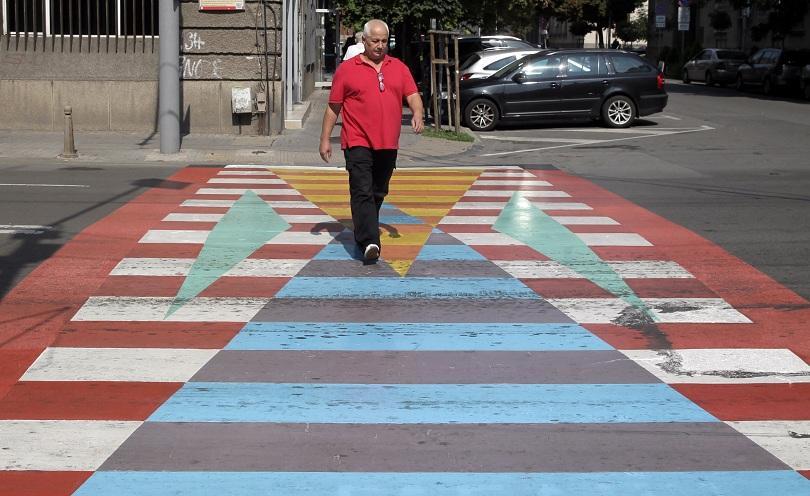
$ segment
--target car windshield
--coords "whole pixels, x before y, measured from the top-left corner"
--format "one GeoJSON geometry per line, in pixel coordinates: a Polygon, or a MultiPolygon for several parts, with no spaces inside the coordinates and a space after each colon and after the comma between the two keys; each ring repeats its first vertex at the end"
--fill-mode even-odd
{"type": "Polygon", "coordinates": [[[725,50],[721,50],[717,52],[718,59],[742,60],[748,59],[744,52],[736,51],[725,50]]]}

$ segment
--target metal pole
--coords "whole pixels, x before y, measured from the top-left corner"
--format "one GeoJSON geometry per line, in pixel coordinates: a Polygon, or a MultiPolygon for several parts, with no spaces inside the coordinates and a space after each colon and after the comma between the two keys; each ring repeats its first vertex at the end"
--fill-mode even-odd
{"type": "Polygon", "coordinates": [[[64,135],[64,142],[63,153],[59,156],[62,158],[75,158],[79,157],[75,148],[72,114],[72,106],[65,106],[64,109],[65,122],[64,135]]]}
{"type": "Polygon", "coordinates": [[[179,64],[180,46],[180,0],[160,0],[159,6],[159,110],[160,154],[179,153],[180,145],[180,68],[179,64]]]}

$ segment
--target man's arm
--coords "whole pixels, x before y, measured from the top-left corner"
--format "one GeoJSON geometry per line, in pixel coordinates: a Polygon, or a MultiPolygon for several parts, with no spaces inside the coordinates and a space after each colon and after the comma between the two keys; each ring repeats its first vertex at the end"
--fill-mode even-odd
{"type": "Polygon", "coordinates": [[[406,97],[406,101],[413,115],[411,123],[413,129],[416,134],[420,134],[424,127],[424,111],[421,98],[418,92],[406,97]]]}
{"type": "Polygon", "coordinates": [[[342,104],[334,103],[329,103],[325,111],[323,119],[319,151],[321,157],[325,162],[329,162],[332,152],[330,137],[337,120],[338,115],[342,109],[342,104]]]}

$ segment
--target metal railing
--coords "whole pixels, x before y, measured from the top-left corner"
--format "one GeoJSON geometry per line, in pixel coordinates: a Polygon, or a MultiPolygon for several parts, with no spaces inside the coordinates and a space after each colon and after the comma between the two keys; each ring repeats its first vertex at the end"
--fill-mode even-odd
{"type": "Polygon", "coordinates": [[[158,0],[0,0],[2,4],[2,48],[8,51],[101,52],[124,53],[131,52],[154,53],[157,47],[158,27],[158,0]]]}

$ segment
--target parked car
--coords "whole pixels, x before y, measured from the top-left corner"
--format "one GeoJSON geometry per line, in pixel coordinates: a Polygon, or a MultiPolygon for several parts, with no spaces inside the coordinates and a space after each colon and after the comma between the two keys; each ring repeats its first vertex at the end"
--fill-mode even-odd
{"type": "Polygon", "coordinates": [[[539,52],[541,49],[490,49],[477,52],[468,58],[464,64],[460,66],[459,71],[461,80],[476,79],[480,79],[488,77],[512,62],[529,55],[539,52]]]}
{"type": "Polygon", "coordinates": [[[522,120],[537,121],[564,118],[602,119],[607,126],[621,128],[631,126],[637,117],[662,111],[666,105],[668,97],[664,87],[664,78],[655,66],[635,54],[617,50],[595,49],[543,51],[513,62],[486,79],[465,80],[461,84],[461,107],[466,125],[474,131],[489,131],[501,122],[522,120]]]}
{"type": "Polygon", "coordinates": [[[683,70],[683,82],[688,84],[692,81],[703,81],[709,86],[716,84],[723,86],[736,82],[737,70],[740,65],[746,62],[747,58],[744,52],[733,50],[711,48],[703,50],[685,64],[683,70]]]}
{"type": "Polygon", "coordinates": [[[803,67],[801,74],[800,85],[803,95],[805,99],[810,100],[810,64],[808,64],[803,67]]]}
{"type": "Polygon", "coordinates": [[[537,49],[537,46],[529,42],[513,36],[499,35],[488,35],[490,36],[472,37],[462,37],[458,39],[459,53],[459,64],[463,65],[469,57],[475,53],[486,49],[497,48],[517,48],[526,50],[537,49]]]}
{"type": "Polygon", "coordinates": [[[739,66],[736,81],[736,89],[741,90],[750,85],[761,86],[764,93],[769,95],[778,90],[799,90],[802,67],[810,62],[810,51],[800,50],[786,50],[774,48],[766,48],[758,51],[745,63],[739,66]]]}

